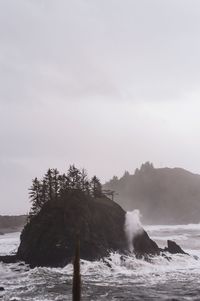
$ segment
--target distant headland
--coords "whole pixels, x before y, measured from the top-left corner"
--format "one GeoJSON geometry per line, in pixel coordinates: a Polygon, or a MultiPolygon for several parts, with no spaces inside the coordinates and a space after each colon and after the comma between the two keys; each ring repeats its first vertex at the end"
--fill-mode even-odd
{"type": "Polygon", "coordinates": [[[131,211],[134,209],[139,209],[143,217],[143,223],[148,224],[177,224],[200,223],[200,175],[192,173],[182,168],[154,168],[153,164],[149,162],[145,162],[139,169],[136,169],[134,174],[130,174],[127,170],[121,178],[115,176],[103,186],[105,187],[103,188],[112,190],[116,192],[115,201],[126,210],[131,211]]]}

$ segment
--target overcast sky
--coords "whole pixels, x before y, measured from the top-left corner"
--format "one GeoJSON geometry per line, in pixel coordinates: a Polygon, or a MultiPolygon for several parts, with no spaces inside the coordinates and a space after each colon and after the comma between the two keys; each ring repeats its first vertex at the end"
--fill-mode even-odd
{"type": "Polygon", "coordinates": [[[17,214],[26,213],[29,209],[28,191],[32,178],[36,176],[41,177],[48,167],[56,167],[61,171],[65,171],[72,162],[79,167],[85,167],[90,175],[96,174],[103,182],[115,175],[121,176],[126,169],[131,173],[145,161],[152,161],[156,167],[182,167],[196,173],[200,173],[200,17],[200,0],[85,0],[0,0],[0,176],[0,214],[17,214]]]}

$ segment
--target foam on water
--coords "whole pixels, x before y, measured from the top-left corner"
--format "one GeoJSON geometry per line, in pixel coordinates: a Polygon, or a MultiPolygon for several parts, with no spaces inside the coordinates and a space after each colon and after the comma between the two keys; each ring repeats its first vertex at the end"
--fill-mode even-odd
{"type": "MultiPolygon", "coordinates": [[[[81,267],[83,294],[83,300],[97,300],[97,301],[118,299],[119,300],[132,300],[132,295],[137,296],[136,300],[165,300],[168,295],[179,300],[193,300],[198,294],[200,279],[200,262],[197,257],[178,254],[174,255],[168,254],[169,258],[161,256],[154,257],[149,261],[138,259],[132,254],[129,256],[123,256],[117,253],[111,253],[109,257],[101,260],[92,262],[81,259],[81,267]]],[[[0,283],[7,291],[0,293],[4,301],[12,300],[12,298],[22,301],[38,300],[43,301],[47,300],[51,301],[71,300],[71,291],[73,267],[69,264],[63,268],[36,268],[31,270],[27,265],[15,264],[4,264],[0,263],[0,283]]],[[[192,237],[200,230],[199,225],[189,227],[185,224],[183,232],[174,226],[151,226],[146,228],[151,236],[158,240],[162,238],[166,239],[174,237],[181,245],[189,240],[194,243],[187,246],[191,250],[185,250],[191,254],[200,257],[200,242],[192,237]],[[199,250],[194,250],[193,245],[197,246],[199,250]],[[188,240],[184,240],[187,236],[188,240]]],[[[19,242],[19,233],[3,235],[0,239],[0,252],[4,254],[6,250],[11,253],[19,242]]]]}
{"type": "Polygon", "coordinates": [[[6,255],[16,251],[18,247],[20,240],[20,233],[18,232],[12,232],[14,233],[3,234],[5,235],[0,235],[0,255],[6,255]]]}

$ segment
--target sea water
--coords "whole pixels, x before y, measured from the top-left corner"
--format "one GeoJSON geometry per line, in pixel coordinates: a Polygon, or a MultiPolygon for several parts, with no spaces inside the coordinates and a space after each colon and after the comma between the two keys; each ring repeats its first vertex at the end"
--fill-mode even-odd
{"type": "MultiPolygon", "coordinates": [[[[96,261],[92,262],[81,260],[82,288],[82,300],[98,301],[105,300],[200,300],[200,258],[200,228],[200,224],[192,224],[188,225],[166,225],[146,226],[144,227],[152,239],[156,241],[160,247],[166,246],[167,238],[175,241],[192,256],[177,254],[168,256],[172,259],[168,260],[161,256],[154,257],[151,262],[137,259],[132,255],[121,258],[120,254],[115,253],[111,253],[109,257],[104,260],[96,261]]],[[[22,263],[10,264],[6,264],[0,263],[0,286],[4,287],[6,291],[0,292],[0,300],[25,300],[23,301],[35,300],[42,301],[46,300],[51,301],[72,300],[71,289],[72,291],[72,273],[73,269],[72,264],[68,264],[65,268],[39,268],[31,269],[22,263]]],[[[13,233],[0,236],[0,255],[11,254],[16,251],[19,241],[20,233],[13,233]]]]}

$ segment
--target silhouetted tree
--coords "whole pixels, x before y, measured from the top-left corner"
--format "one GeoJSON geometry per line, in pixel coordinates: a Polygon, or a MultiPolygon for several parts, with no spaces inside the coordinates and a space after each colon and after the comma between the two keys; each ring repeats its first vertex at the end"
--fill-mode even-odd
{"type": "Polygon", "coordinates": [[[32,180],[32,185],[29,189],[29,197],[32,204],[31,210],[30,212],[30,216],[32,216],[38,213],[40,210],[42,206],[41,197],[41,193],[40,195],[41,190],[41,186],[40,182],[37,178],[37,177],[32,180]]]}
{"type": "Polygon", "coordinates": [[[52,169],[48,169],[47,173],[46,173],[44,178],[46,182],[47,186],[47,195],[48,201],[52,201],[53,199],[53,178],[52,169]]]}
{"type": "Polygon", "coordinates": [[[125,171],[123,177],[121,178],[128,178],[130,175],[128,171],[125,171]]]}
{"type": "Polygon", "coordinates": [[[82,169],[80,172],[80,187],[82,191],[87,192],[88,188],[88,182],[89,184],[87,173],[85,169],[82,169]]]}
{"type": "Polygon", "coordinates": [[[69,180],[69,187],[73,189],[81,189],[81,174],[80,170],[75,167],[74,165],[70,165],[69,169],[68,170],[67,176],[69,180]]]}
{"type": "Polygon", "coordinates": [[[91,191],[91,185],[89,181],[86,181],[85,184],[85,193],[88,195],[90,195],[91,191]]]}
{"type": "Polygon", "coordinates": [[[91,187],[92,195],[95,197],[101,197],[102,195],[102,186],[99,179],[95,176],[91,179],[90,185],[91,183],[91,187]]]}
{"type": "Polygon", "coordinates": [[[65,173],[61,175],[58,175],[59,188],[58,193],[58,197],[62,196],[69,188],[69,181],[65,173]]]}
{"type": "Polygon", "coordinates": [[[40,195],[41,205],[42,205],[48,201],[48,192],[47,183],[45,179],[44,178],[40,184],[40,195]]]}
{"type": "Polygon", "coordinates": [[[52,169],[52,189],[53,197],[56,201],[58,199],[59,187],[59,173],[57,169],[52,169]]]}
{"type": "Polygon", "coordinates": [[[153,163],[151,163],[148,161],[146,162],[145,163],[141,165],[140,171],[143,172],[152,172],[154,169],[153,163]]]}
{"type": "Polygon", "coordinates": [[[99,179],[95,175],[90,181],[88,178],[87,173],[85,169],[79,170],[73,165],[71,165],[68,170],[67,175],[65,173],[60,175],[58,169],[48,169],[44,176],[40,182],[36,177],[32,182],[32,186],[31,186],[29,194],[32,205],[30,213],[30,216],[36,215],[41,209],[45,203],[50,202],[56,202],[61,197],[65,195],[68,191],[76,189],[81,191],[87,195],[91,195],[94,197],[101,197],[103,193],[102,190],[102,186],[99,179]]]}

